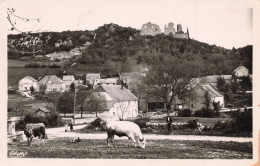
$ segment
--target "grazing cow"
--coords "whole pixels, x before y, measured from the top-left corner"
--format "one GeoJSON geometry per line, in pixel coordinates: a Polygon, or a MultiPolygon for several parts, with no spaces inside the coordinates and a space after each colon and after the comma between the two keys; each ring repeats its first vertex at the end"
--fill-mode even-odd
{"type": "Polygon", "coordinates": [[[127,136],[129,140],[128,146],[129,148],[132,140],[136,148],[136,142],[137,142],[139,147],[141,148],[145,148],[145,141],[144,137],[143,137],[139,126],[136,124],[132,122],[126,121],[108,121],[110,122],[106,122],[106,124],[104,128],[107,130],[108,137],[107,138],[107,144],[109,148],[110,146],[109,141],[114,145],[113,141],[114,139],[114,135],[116,135],[120,137],[125,136],[127,136]]]}
{"type": "Polygon", "coordinates": [[[31,143],[34,136],[35,138],[38,137],[40,139],[44,138],[46,142],[47,136],[47,135],[45,131],[45,125],[42,123],[30,123],[28,124],[27,124],[24,130],[24,134],[26,135],[28,143],[28,147],[31,143]]]}

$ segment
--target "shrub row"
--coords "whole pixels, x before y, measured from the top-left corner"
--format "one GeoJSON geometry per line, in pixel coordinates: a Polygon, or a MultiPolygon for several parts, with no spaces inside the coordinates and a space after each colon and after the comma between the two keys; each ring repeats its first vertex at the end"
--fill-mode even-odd
{"type": "Polygon", "coordinates": [[[42,64],[36,63],[28,63],[30,64],[26,64],[25,67],[28,68],[43,68],[47,67],[52,68],[60,68],[60,65],[53,64],[49,65],[42,64]]]}
{"type": "Polygon", "coordinates": [[[62,126],[63,124],[62,120],[61,119],[58,114],[54,113],[51,113],[51,114],[44,117],[45,116],[33,116],[33,115],[29,113],[30,114],[26,114],[23,120],[18,121],[16,124],[16,129],[19,130],[23,130],[25,128],[26,124],[31,123],[44,123],[46,127],[51,127],[62,126]]]}

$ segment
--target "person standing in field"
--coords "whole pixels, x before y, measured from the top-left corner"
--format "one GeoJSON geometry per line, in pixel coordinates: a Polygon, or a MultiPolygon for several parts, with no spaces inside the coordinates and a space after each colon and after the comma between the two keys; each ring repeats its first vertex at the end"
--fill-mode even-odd
{"type": "Polygon", "coordinates": [[[73,125],[74,124],[70,123],[70,128],[71,132],[73,129],[73,125]]]}
{"type": "Polygon", "coordinates": [[[167,122],[168,133],[170,134],[171,133],[171,129],[172,119],[170,116],[167,116],[166,122],[167,122]]]}

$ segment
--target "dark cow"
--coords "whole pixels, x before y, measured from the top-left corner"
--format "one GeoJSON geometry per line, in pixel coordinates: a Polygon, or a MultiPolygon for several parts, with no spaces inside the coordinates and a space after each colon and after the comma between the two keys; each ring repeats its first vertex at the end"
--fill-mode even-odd
{"type": "Polygon", "coordinates": [[[45,129],[45,125],[42,123],[29,123],[31,124],[27,124],[24,130],[24,134],[26,135],[28,143],[28,147],[31,143],[34,136],[35,138],[38,137],[40,139],[45,139],[46,142],[47,136],[45,129]]]}
{"type": "Polygon", "coordinates": [[[145,148],[145,141],[144,137],[143,137],[139,126],[136,124],[132,122],[126,121],[109,121],[104,124],[104,127],[107,131],[108,136],[107,140],[107,144],[109,148],[110,146],[109,141],[113,144],[114,135],[116,135],[120,137],[124,136],[128,137],[129,141],[128,147],[130,147],[131,142],[133,142],[136,148],[136,143],[138,143],[138,146],[141,148],[145,148]]]}

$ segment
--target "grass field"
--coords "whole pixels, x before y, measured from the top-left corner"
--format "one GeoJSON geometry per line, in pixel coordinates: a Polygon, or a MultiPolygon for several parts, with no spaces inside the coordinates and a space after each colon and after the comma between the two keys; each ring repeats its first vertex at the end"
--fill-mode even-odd
{"type": "Polygon", "coordinates": [[[34,140],[32,146],[27,146],[27,142],[17,142],[11,145],[8,145],[8,157],[15,157],[10,155],[11,152],[22,152],[26,153],[25,157],[28,158],[82,158],[117,159],[213,159],[217,158],[224,159],[252,159],[252,143],[221,142],[201,141],[185,141],[163,140],[147,140],[146,147],[145,149],[136,148],[132,147],[128,148],[127,145],[127,140],[115,140],[116,147],[111,148],[107,148],[106,144],[106,140],[89,140],[91,139],[82,140],[82,142],[76,143],[69,143],[69,138],[58,138],[60,139],[48,140],[45,145],[42,144],[38,145],[38,140],[34,140]]]}

